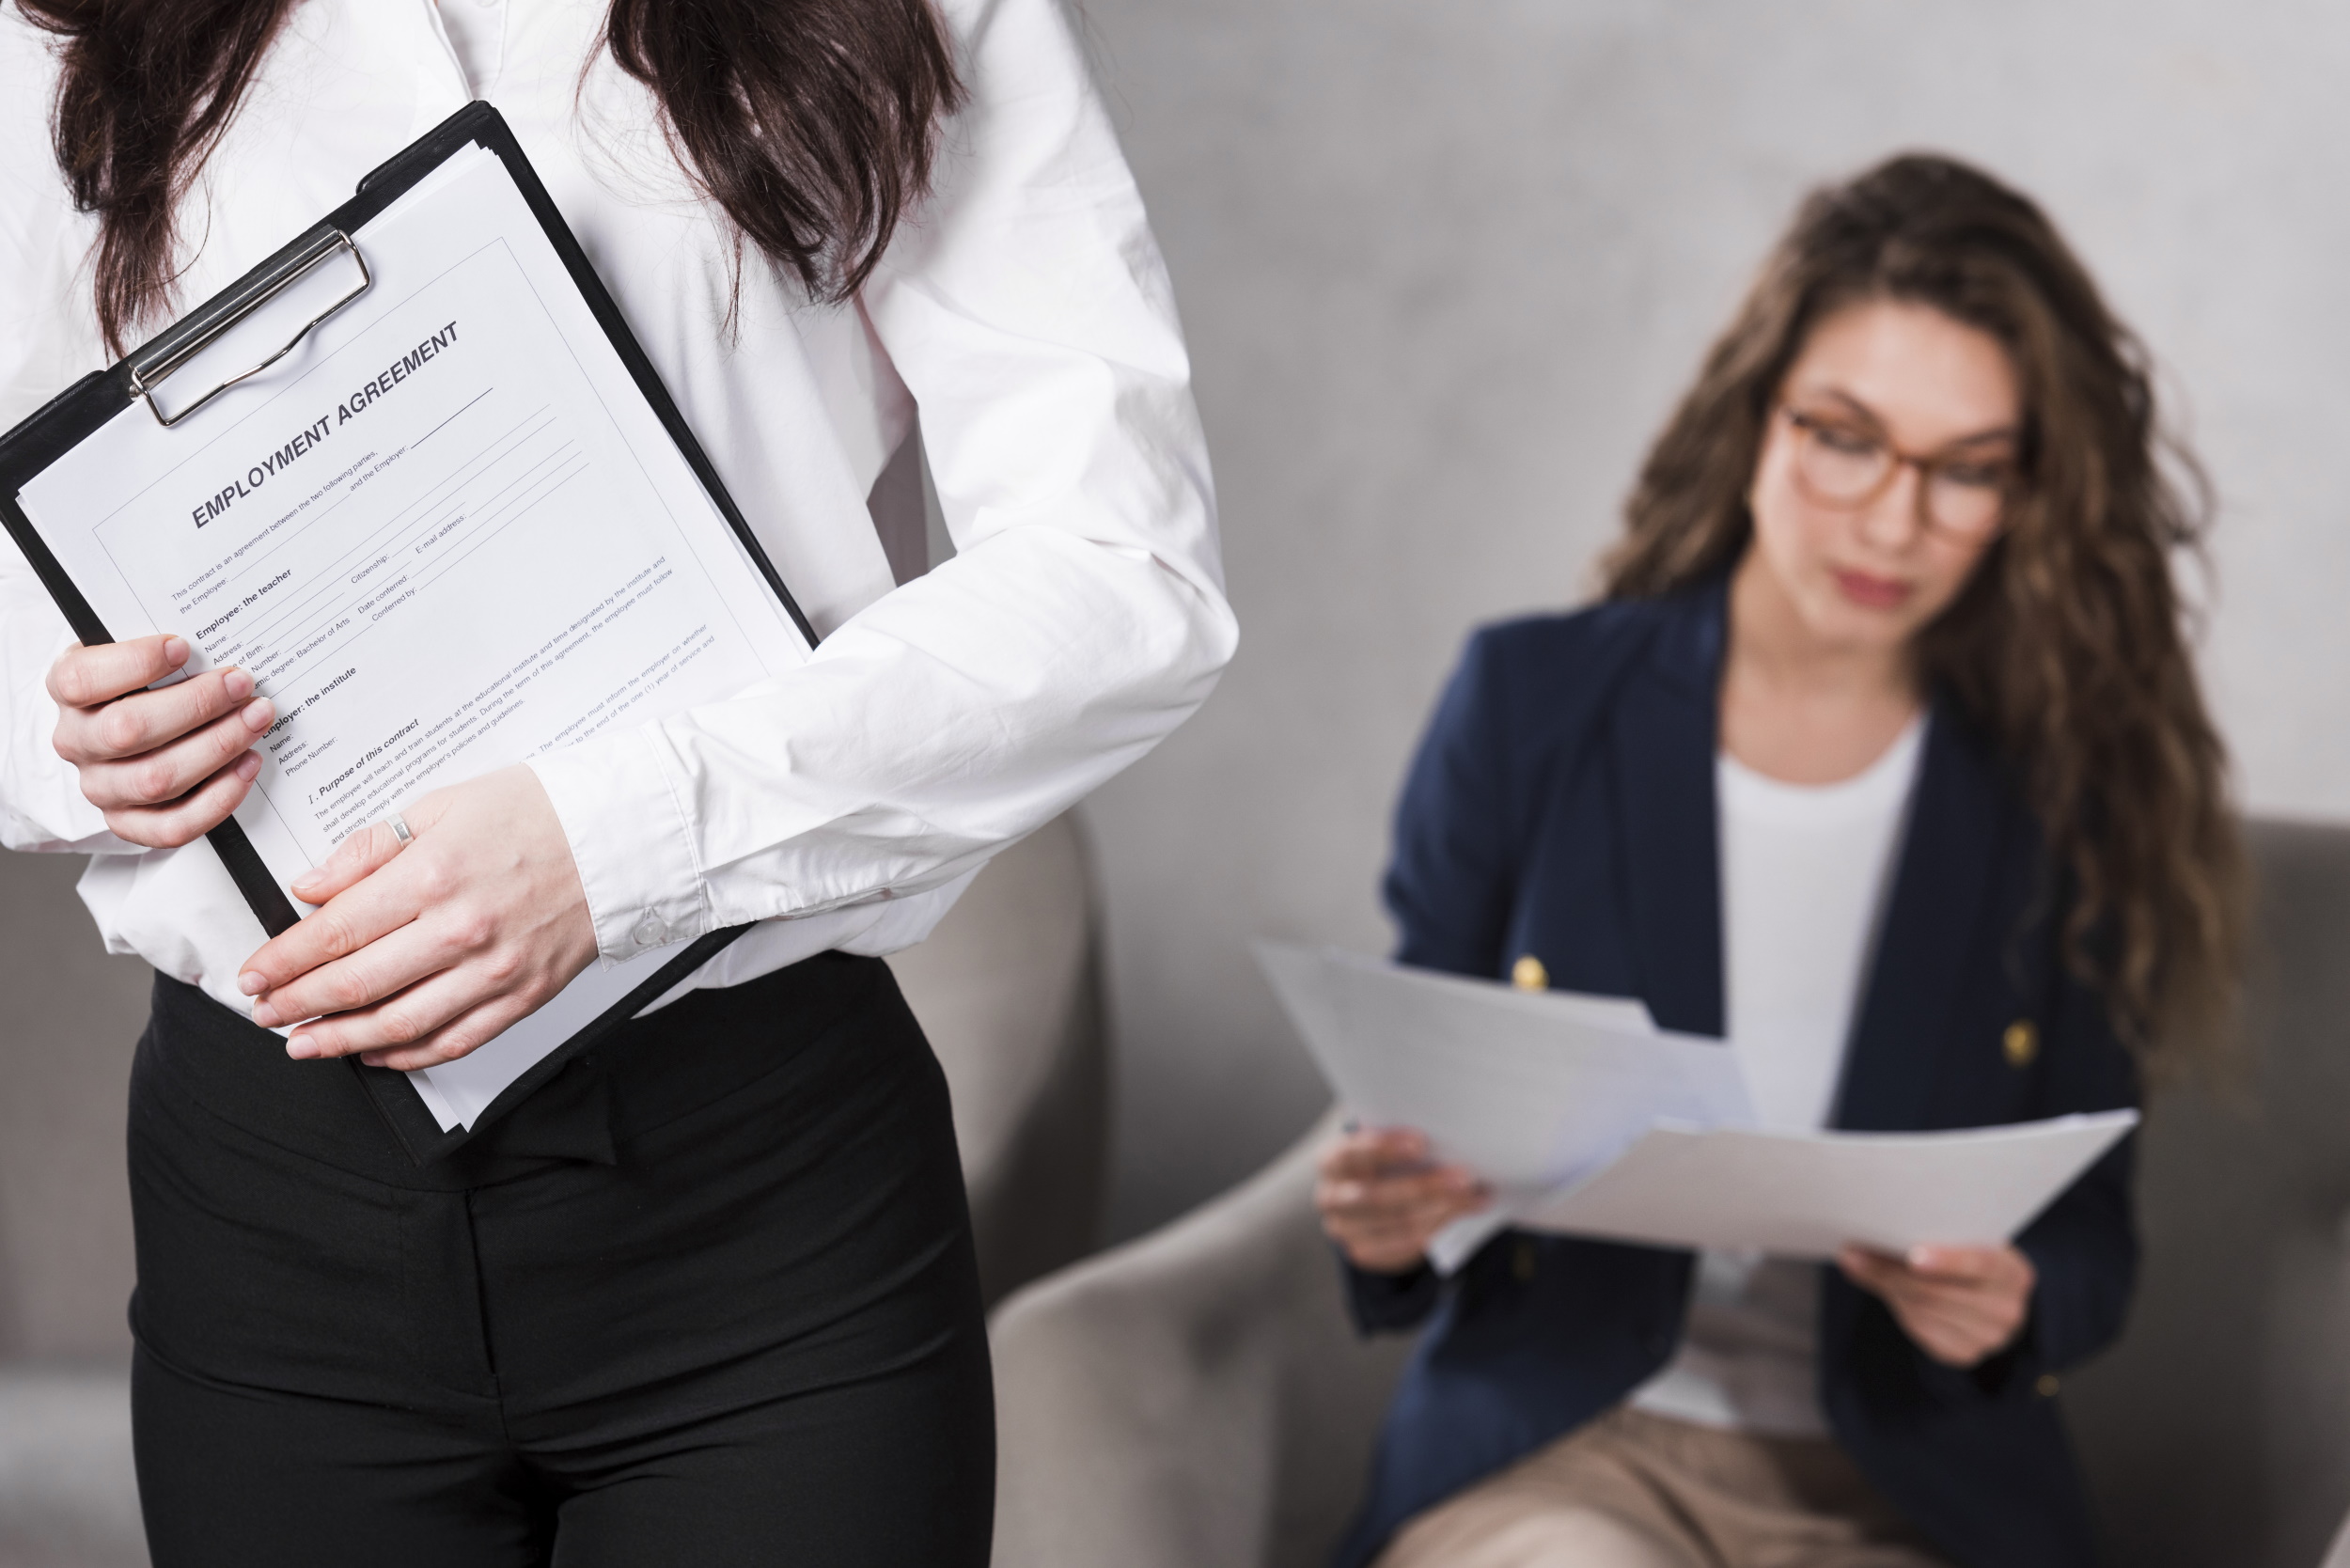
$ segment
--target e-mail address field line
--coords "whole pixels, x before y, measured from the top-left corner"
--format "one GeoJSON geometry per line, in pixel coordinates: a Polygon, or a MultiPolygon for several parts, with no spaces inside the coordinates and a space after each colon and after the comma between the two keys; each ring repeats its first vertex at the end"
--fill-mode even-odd
{"type": "MultiPolygon", "coordinates": [[[[411,585],[410,592],[419,592],[431,586],[478,550],[583,474],[588,472],[593,464],[584,460],[577,466],[556,478],[548,488],[520,503],[518,510],[494,528],[476,539],[471,548],[441,564],[431,574],[411,585]]],[[[351,646],[384,622],[375,618],[342,640],[334,657],[347,656],[351,646]]],[[[285,678],[297,687],[303,679],[330,661],[323,655],[310,661],[285,678]]]]}
{"type": "MultiPolygon", "coordinates": [[[[308,522],[262,550],[223,580],[223,588],[234,585],[259,569],[263,562],[305,535],[327,515],[341,506],[355,491],[347,490],[343,495],[337,497],[308,522]]],[[[448,423],[494,391],[496,387],[493,386],[483,390],[447,419],[409,444],[403,450],[413,451],[448,423]]],[[[332,482],[340,484],[350,479],[357,471],[355,467],[332,482]]],[[[430,493],[419,498],[419,505],[430,499],[430,493]]],[[[493,438],[491,445],[494,446],[502,437],[493,438]]],[[[518,425],[536,416],[526,416],[518,425]]]]}
{"type": "MultiPolygon", "coordinates": [[[[496,503],[519,486],[542,482],[542,478],[533,478],[549,463],[572,458],[574,444],[569,442],[489,498],[484,510],[459,518],[460,524],[477,524],[469,535],[460,535],[457,542],[462,544],[467,537],[486,538],[504,526],[488,527],[505,512],[518,506],[526,510],[536,499],[528,493],[502,508],[496,503]]],[[[404,588],[409,597],[443,573],[436,572],[430,576],[414,579],[399,575],[364,591],[356,592],[309,623],[315,626],[347,613],[366,613],[371,610],[370,624],[390,607],[385,601],[404,588]]],[[[257,690],[272,695],[281,689],[281,672],[290,668],[292,674],[282,678],[296,680],[330,656],[336,635],[345,629],[347,623],[334,625],[280,663],[278,670],[255,670],[257,690]]],[[[573,469],[557,473],[551,481],[556,486],[579,470],[573,469]]],[[[584,467],[588,460],[579,456],[576,461],[584,467]]]]}
{"type": "MultiPolygon", "coordinates": [[[[465,470],[482,462],[494,463],[508,454],[501,452],[492,455],[493,449],[510,440],[519,445],[552,423],[551,419],[525,432],[522,428],[549,409],[544,406],[494,438],[473,457],[462,461],[447,477],[410,503],[390,514],[381,525],[315,571],[320,580],[315,587],[243,630],[223,651],[223,657],[245,647],[267,627],[281,624],[283,616],[337,587],[333,580],[350,559],[369,548],[388,531],[402,526],[402,519],[413,511],[438,504],[439,493],[465,479],[465,470]]],[[[349,491],[327,510],[333,510],[352,496],[349,491]]],[[[392,461],[415,448],[403,447],[392,461]]]]}
{"type": "MultiPolygon", "coordinates": [[[[319,587],[247,629],[237,647],[263,649],[252,662],[258,666],[275,656],[267,647],[272,638],[277,646],[299,641],[321,620],[328,619],[376,590],[360,584],[338,582],[340,562],[319,587]],[[321,597],[331,592],[342,596],[321,607],[317,604],[321,597]]],[[[385,565],[390,566],[389,555],[424,532],[447,525],[453,518],[462,521],[467,497],[443,497],[439,504],[450,510],[414,517],[387,541],[381,528],[360,546],[345,554],[344,562],[370,548],[386,552],[385,565]]],[[[566,438],[551,452],[480,503],[494,510],[498,499],[551,462],[557,461],[575,445],[566,438]]],[[[518,442],[494,461],[505,462],[522,443],[518,442]]],[[[551,426],[552,419],[522,438],[525,441],[551,426]]]]}

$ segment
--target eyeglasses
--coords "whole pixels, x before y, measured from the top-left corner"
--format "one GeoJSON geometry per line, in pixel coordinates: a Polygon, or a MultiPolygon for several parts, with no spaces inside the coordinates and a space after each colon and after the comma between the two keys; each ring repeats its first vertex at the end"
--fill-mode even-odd
{"type": "Polygon", "coordinates": [[[1799,486],[1812,501],[1836,508],[1857,509],[1876,500],[1890,487],[1903,467],[1914,467],[1919,475],[1919,513],[1927,527],[1954,538],[1976,540],[1998,529],[2019,479],[2013,461],[1952,455],[1919,456],[1901,451],[1864,423],[1781,405],[1781,410],[1794,433],[1794,474],[1799,486]]]}

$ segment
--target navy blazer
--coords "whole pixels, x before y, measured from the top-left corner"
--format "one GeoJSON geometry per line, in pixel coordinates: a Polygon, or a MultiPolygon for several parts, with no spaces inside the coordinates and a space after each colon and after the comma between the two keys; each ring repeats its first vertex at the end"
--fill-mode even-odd
{"type": "MultiPolygon", "coordinates": [[[[1530,954],[1561,989],[1640,998],[1662,1027],[1719,1037],[1725,1010],[1715,780],[1727,591],[1720,581],[1688,593],[1506,623],[1476,634],[1436,712],[1402,793],[1385,896],[1401,930],[1400,961],[1437,970],[1498,979],[1530,954]]],[[[1881,933],[1849,1041],[1832,1123],[1846,1129],[1920,1130],[2011,1122],[2135,1105],[2137,1077],[2098,998],[2067,973],[2052,917],[2069,891],[2009,771],[1949,702],[1935,700],[1881,933]]],[[[2137,1260],[2126,1139],[2033,1221],[2017,1240],[2038,1271],[2029,1325],[2014,1347],[1966,1372],[1928,1358],[1877,1299],[1825,1268],[1818,1339],[1821,1403],[1841,1448],[1941,1551],[1971,1568],[2053,1568],[2095,1560],[2084,1491],[2053,1401],[2056,1372],[2105,1347],[2121,1329],[2137,1260]]],[[[1504,1231],[1451,1279],[1346,1271],[1353,1310],[1366,1331],[1428,1325],[1386,1418],[1365,1509],[1339,1557],[1342,1568],[1368,1563],[1405,1520],[1616,1405],[1664,1365],[1679,1341],[1691,1285],[1692,1252],[1504,1231]]]]}

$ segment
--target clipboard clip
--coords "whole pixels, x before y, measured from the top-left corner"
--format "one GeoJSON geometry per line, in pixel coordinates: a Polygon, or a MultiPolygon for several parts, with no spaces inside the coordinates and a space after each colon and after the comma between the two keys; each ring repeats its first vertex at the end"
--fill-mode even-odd
{"type": "Polygon", "coordinates": [[[372,286],[372,275],[364,257],[348,234],[334,227],[324,227],[280,253],[273,264],[131,355],[128,360],[131,391],[145,401],[154,418],[164,429],[172,429],[227,391],[269,368],[301,344],[311,332],[359,298],[372,286]],[[249,368],[221,383],[175,415],[165,416],[152,396],[162,383],[212,344],[326,261],[345,252],[359,265],[359,283],[304,325],[278,349],[249,368]]]}

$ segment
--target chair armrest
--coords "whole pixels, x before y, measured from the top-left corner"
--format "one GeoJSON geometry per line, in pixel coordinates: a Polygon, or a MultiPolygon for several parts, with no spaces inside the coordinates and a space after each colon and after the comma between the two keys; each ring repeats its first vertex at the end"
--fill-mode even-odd
{"type": "Polygon", "coordinates": [[[985,1297],[991,1303],[1054,1268],[1085,1256],[1098,1243],[1106,1165],[1107,1076],[1089,860],[1076,818],[1065,814],[995,857],[925,941],[888,959],[901,990],[933,1048],[948,1083],[985,1297]]]}
{"type": "Polygon", "coordinates": [[[995,1561],[1003,1568],[1095,1568],[1107,1561],[1142,1568],[1320,1568],[1357,1503],[1376,1430],[1409,1343],[1358,1340],[1347,1322],[1337,1270],[1311,1207],[1314,1153],[1328,1136],[1326,1121],[1254,1178],[1158,1231],[1042,1280],[1006,1302],[993,1320],[1000,1452],[995,1561]]]}

